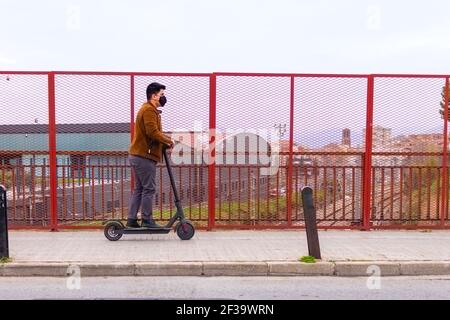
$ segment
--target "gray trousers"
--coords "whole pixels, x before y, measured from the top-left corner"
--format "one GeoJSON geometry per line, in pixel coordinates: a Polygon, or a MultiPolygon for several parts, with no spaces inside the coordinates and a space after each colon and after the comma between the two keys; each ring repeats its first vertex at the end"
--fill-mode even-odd
{"type": "Polygon", "coordinates": [[[128,219],[137,219],[137,213],[142,205],[141,215],[142,219],[150,219],[152,216],[152,203],[155,190],[156,161],[136,156],[130,155],[129,160],[134,176],[135,181],[134,186],[134,191],[131,198],[128,214],[128,219]]]}

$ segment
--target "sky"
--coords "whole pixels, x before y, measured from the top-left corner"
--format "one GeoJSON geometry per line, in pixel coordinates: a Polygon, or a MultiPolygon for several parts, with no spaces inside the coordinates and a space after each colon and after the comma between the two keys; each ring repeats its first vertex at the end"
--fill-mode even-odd
{"type": "Polygon", "coordinates": [[[281,0],[277,1],[255,0],[190,0],[139,1],[95,0],[84,1],[46,0],[0,0],[0,70],[53,70],[194,72],[379,73],[450,73],[450,18],[450,2],[445,0],[410,1],[360,0],[281,0]]]}
{"type": "MultiPolygon", "coordinates": [[[[450,1],[440,0],[417,1],[353,0],[276,0],[200,0],[128,1],[0,0],[0,71],[71,71],[180,72],[199,73],[222,72],[356,74],[385,73],[430,74],[450,74],[450,1]]],[[[301,143],[313,145],[339,141],[342,128],[350,128],[355,141],[361,142],[366,119],[366,79],[296,79],[294,138],[301,143]]],[[[237,78],[217,77],[217,127],[225,129],[272,129],[276,124],[289,124],[290,78],[237,78]]],[[[441,90],[444,83],[442,79],[376,79],[374,124],[393,128],[394,133],[442,132],[443,122],[438,115],[441,90]]],[[[130,120],[129,77],[92,77],[56,76],[56,123],[126,122],[130,120]]],[[[167,85],[168,103],[165,108],[165,130],[193,130],[200,120],[200,128],[207,128],[209,116],[209,81],[207,77],[185,78],[163,77],[136,77],[135,110],[145,101],[144,91],[148,82],[159,81],[167,85]]],[[[6,81],[0,80],[0,107],[9,109],[0,120],[0,124],[48,123],[47,80],[45,76],[12,76],[6,81]]]]}

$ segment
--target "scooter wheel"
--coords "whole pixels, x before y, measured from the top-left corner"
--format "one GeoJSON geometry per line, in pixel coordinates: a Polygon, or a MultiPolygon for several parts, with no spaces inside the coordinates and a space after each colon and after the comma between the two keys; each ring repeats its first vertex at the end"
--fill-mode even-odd
{"type": "Polygon", "coordinates": [[[179,223],[176,228],[176,230],[178,237],[182,240],[189,240],[193,237],[195,233],[195,229],[193,225],[189,222],[185,222],[183,223],[179,223]]]}
{"type": "Polygon", "coordinates": [[[124,235],[121,233],[117,233],[118,230],[122,230],[123,229],[123,225],[121,223],[114,221],[112,222],[107,223],[104,229],[104,234],[107,239],[111,241],[117,241],[124,235]]]}

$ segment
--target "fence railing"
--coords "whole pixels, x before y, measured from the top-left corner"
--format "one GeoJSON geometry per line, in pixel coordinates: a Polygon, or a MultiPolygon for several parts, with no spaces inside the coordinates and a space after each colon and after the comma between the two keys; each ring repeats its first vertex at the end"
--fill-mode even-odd
{"type": "MultiPolygon", "coordinates": [[[[210,74],[79,72],[1,72],[0,77],[0,105],[3,115],[0,121],[0,183],[7,187],[9,220],[12,226],[18,228],[97,228],[108,218],[125,219],[134,180],[127,159],[127,149],[133,135],[135,115],[145,100],[145,88],[151,81],[165,83],[168,101],[163,114],[163,129],[189,147],[184,152],[185,162],[173,166],[185,214],[201,228],[293,228],[305,226],[300,191],[305,185],[313,188],[319,228],[352,228],[357,229],[390,228],[450,228],[449,202],[448,137],[449,75],[350,75],[214,73],[210,74]],[[270,158],[270,164],[259,162],[263,157],[270,158]],[[276,170],[270,174],[265,173],[275,164],[276,170]]],[[[174,210],[172,193],[164,165],[160,163],[157,173],[157,190],[154,200],[154,217],[166,221],[174,210]]]]}

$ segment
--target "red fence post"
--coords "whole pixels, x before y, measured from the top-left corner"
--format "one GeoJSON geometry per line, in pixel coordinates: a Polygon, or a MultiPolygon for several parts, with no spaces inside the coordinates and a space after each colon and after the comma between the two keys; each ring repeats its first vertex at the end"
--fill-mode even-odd
{"type": "Polygon", "coordinates": [[[135,80],[134,75],[131,75],[130,78],[130,126],[131,140],[133,140],[134,136],[135,116],[135,98],[134,94],[135,88],[135,80]]]}
{"type": "Polygon", "coordinates": [[[51,72],[48,75],[48,99],[49,107],[48,105],[49,119],[49,154],[50,176],[50,201],[51,231],[57,231],[58,227],[57,208],[57,170],[56,147],[56,116],[55,87],[55,73],[51,72]]]}
{"type": "Polygon", "coordinates": [[[287,219],[288,227],[292,226],[292,184],[293,178],[292,180],[293,170],[293,146],[294,134],[293,135],[294,128],[294,101],[295,97],[294,93],[295,87],[295,77],[291,75],[290,80],[290,127],[289,150],[289,161],[288,165],[287,192],[287,219]]]}
{"type": "Polygon", "coordinates": [[[441,211],[441,215],[440,224],[443,228],[445,224],[445,220],[447,213],[448,186],[448,164],[447,166],[448,160],[448,118],[449,114],[448,109],[449,101],[448,97],[449,93],[449,78],[446,78],[444,92],[444,116],[443,114],[444,120],[444,140],[443,151],[442,166],[443,172],[442,176],[443,181],[442,182],[441,211]]]}
{"type": "Polygon", "coordinates": [[[372,176],[371,178],[372,168],[372,154],[373,124],[374,100],[374,78],[371,74],[368,78],[367,103],[366,125],[365,148],[364,160],[363,173],[363,200],[362,205],[363,217],[363,230],[370,230],[371,208],[371,185],[372,176]]]}
{"type": "Polygon", "coordinates": [[[208,194],[208,230],[212,230],[215,226],[215,174],[216,164],[215,160],[216,128],[216,75],[211,73],[210,78],[210,95],[209,118],[209,139],[208,176],[209,193],[208,194]]]}
{"type": "MultiPolygon", "coordinates": [[[[130,139],[132,143],[134,137],[135,117],[135,92],[134,94],[135,88],[135,80],[134,75],[131,75],[130,78],[130,139]]],[[[130,184],[130,190],[131,194],[133,193],[134,189],[134,179],[135,179],[133,174],[131,174],[130,184]]]]}

